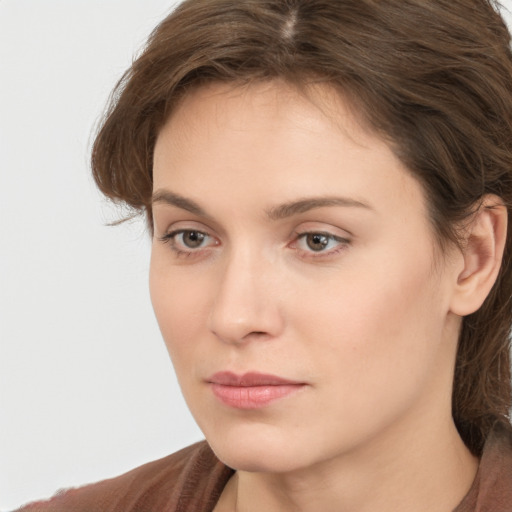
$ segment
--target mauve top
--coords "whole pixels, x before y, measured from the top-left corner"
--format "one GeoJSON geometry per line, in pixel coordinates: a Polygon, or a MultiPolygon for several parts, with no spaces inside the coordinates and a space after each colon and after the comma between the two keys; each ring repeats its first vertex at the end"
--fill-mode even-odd
{"type": "MultiPolygon", "coordinates": [[[[60,492],[49,501],[31,503],[16,512],[200,512],[211,512],[233,471],[219,461],[205,442],[200,442],[166,457],[139,467],[121,476],[83,487],[60,492]]],[[[497,426],[488,438],[474,483],[466,496],[453,512],[512,512],[512,434],[509,428],[502,426],[497,426]]]]}

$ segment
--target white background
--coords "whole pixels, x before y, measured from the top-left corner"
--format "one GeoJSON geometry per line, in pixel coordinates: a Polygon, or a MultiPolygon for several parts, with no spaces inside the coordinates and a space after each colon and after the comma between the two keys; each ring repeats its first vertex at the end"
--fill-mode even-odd
{"type": "MultiPolygon", "coordinates": [[[[105,227],[105,223],[116,218],[116,211],[99,196],[88,173],[88,157],[92,128],[102,111],[109,92],[153,28],[176,3],[169,0],[0,0],[0,510],[11,510],[28,501],[52,495],[59,488],[79,485],[119,474],[202,438],[184,404],[151,309],[147,285],[149,240],[141,221],[118,227],[105,227]]],[[[512,10],[512,0],[504,0],[504,5],[512,10]]]]}

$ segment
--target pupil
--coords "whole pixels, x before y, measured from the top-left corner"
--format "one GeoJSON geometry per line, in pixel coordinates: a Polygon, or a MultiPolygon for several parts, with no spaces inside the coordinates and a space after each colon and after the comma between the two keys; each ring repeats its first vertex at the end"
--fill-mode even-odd
{"type": "Polygon", "coordinates": [[[187,247],[191,248],[195,248],[199,247],[202,243],[205,235],[199,232],[191,231],[186,233],[184,239],[184,243],[187,247]]]}
{"type": "Polygon", "coordinates": [[[308,235],[307,239],[307,243],[310,249],[314,250],[315,251],[320,251],[324,249],[328,244],[329,241],[327,236],[320,234],[314,234],[312,235],[308,235]]]}

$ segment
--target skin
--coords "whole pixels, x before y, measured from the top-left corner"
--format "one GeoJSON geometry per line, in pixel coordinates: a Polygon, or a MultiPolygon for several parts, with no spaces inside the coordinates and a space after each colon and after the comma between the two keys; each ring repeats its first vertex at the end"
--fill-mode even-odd
{"type": "MultiPolygon", "coordinates": [[[[220,499],[216,511],[444,511],[452,511],[471,487],[478,463],[462,443],[451,418],[451,386],[461,316],[482,301],[486,292],[471,280],[491,257],[487,254],[466,259],[455,247],[442,256],[436,244],[421,186],[394,155],[388,145],[359,124],[341,97],[324,84],[313,87],[306,97],[280,81],[243,87],[212,85],[189,93],[161,130],[154,153],[154,232],[150,277],[151,296],[156,316],[188,405],[213,450],[222,461],[237,470],[220,499]],[[228,370],[240,374],[254,370],[305,383],[300,391],[256,410],[239,410],[223,404],[215,397],[207,380],[215,372],[228,370]],[[279,206],[310,198],[347,198],[346,204],[320,206],[279,217],[279,206]],[[326,247],[319,249],[305,233],[323,233],[326,247]],[[191,232],[201,232],[199,243],[191,232]],[[177,194],[190,202],[176,201],[177,194]]],[[[478,225],[486,233],[497,224],[484,218],[478,225]]],[[[492,284],[496,271],[489,271],[485,281],[492,284]]]]}

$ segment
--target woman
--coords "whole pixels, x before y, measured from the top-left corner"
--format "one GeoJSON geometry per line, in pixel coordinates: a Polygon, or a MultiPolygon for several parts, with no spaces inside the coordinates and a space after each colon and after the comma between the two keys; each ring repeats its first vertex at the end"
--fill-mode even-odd
{"type": "Polygon", "coordinates": [[[187,403],[207,440],[117,478],[72,491],[22,510],[195,511],[443,511],[510,510],[512,499],[512,430],[508,418],[511,403],[509,345],[512,282],[510,220],[512,201],[512,63],[509,34],[493,3],[483,0],[385,0],[187,0],[155,29],[144,51],[119,84],[93,148],[92,163],[96,183],[104,193],[146,215],[153,241],[150,277],[152,304],[187,403]]]}

